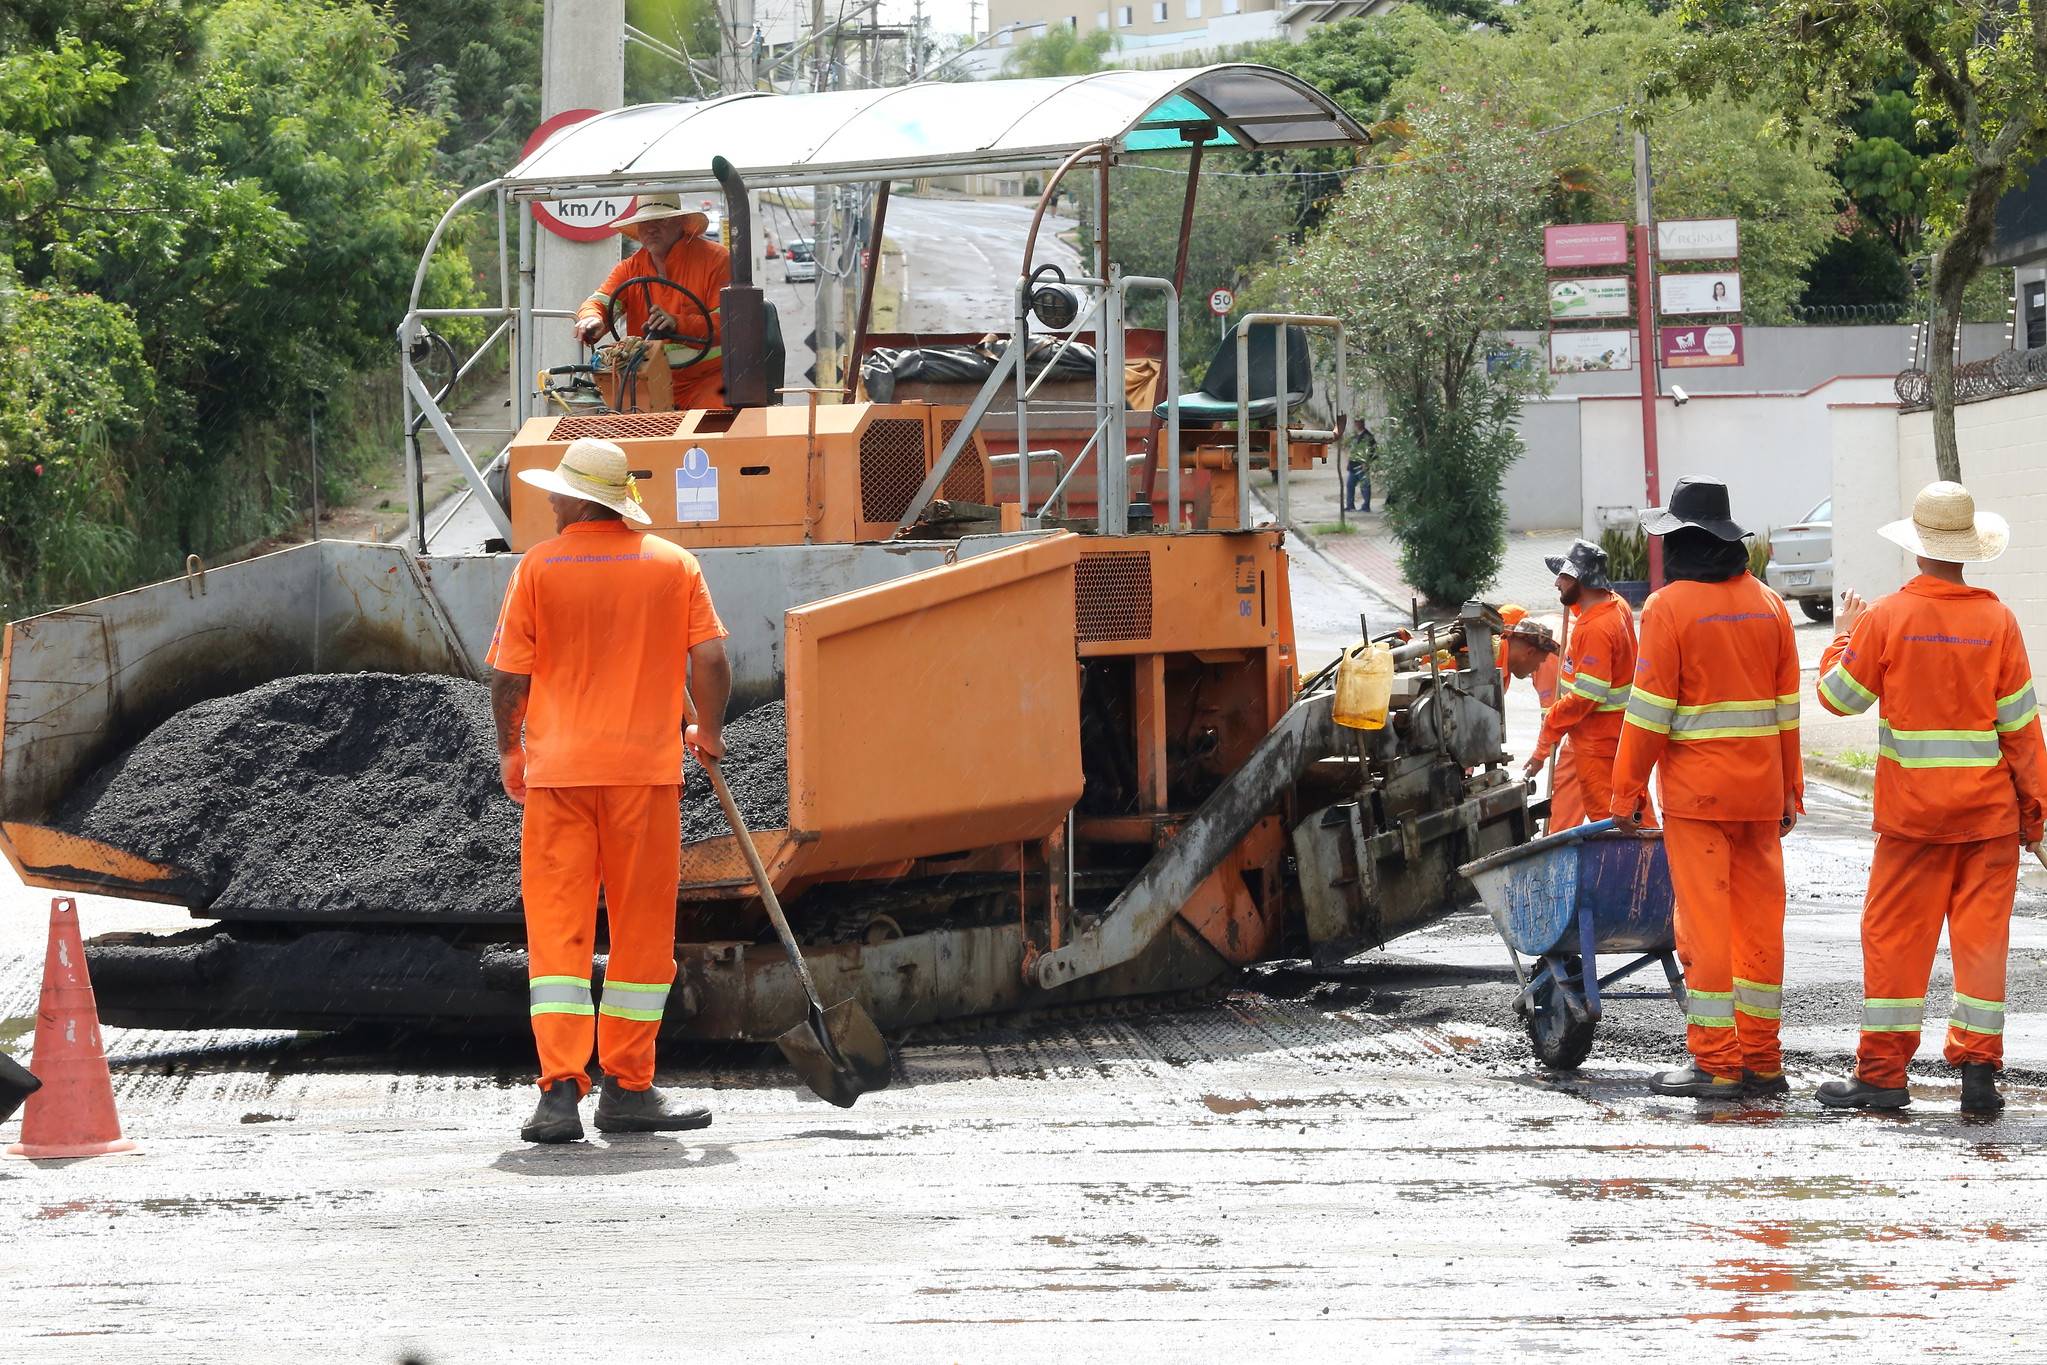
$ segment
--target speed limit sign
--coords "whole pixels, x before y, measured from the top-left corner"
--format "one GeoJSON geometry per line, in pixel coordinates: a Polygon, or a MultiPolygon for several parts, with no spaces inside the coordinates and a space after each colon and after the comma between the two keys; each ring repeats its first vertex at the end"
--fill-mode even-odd
{"type": "Polygon", "coordinates": [[[1229,288],[1217,288],[1209,295],[1209,306],[1212,313],[1219,317],[1225,316],[1234,308],[1234,293],[1229,288]]]}

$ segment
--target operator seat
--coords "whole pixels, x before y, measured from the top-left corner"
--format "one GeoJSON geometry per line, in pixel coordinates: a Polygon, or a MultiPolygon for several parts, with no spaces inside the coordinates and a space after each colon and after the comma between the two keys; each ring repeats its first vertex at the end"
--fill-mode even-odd
{"type": "MultiPolygon", "coordinates": [[[[1178,406],[1183,427],[1233,425],[1237,416],[1237,340],[1240,324],[1232,324],[1211,356],[1198,389],[1181,396],[1178,406]]],[[[1275,388],[1278,323],[1255,323],[1249,330],[1249,416],[1255,424],[1273,419],[1280,406],[1275,388]]],[[[1287,329],[1286,378],[1287,382],[1286,407],[1290,412],[1313,394],[1312,365],[1306,331],[1299,327],[1287,329]]],[[[1160,403],[1154,413],[1162,421],[1167,417],[1169,404],[1160,403]]]]}

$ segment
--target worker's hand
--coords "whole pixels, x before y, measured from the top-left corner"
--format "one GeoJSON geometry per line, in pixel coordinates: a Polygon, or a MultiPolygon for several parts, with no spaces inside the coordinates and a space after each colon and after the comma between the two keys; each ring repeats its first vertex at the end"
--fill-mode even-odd
{"type": "Polygon", "coordinates": [[[1524,776],[1529,779],[1535,778],[1545,765],[1546,759],[1538,754],[1530,757],[1523,767],[1524,776]]]}
{"type": "Polygon", "coordinates": [[[1799,819],[1799,803],[1796,795],[1787,795],[1779,823],[1780,837],[1787,836],[1795,829],[1799,819]]]}
{"type": "Polygon", "coordinates": [[[1845,589],[1836,614],[1837,634],[1850,634],[1869,609],[1869,604],[1854,589],[1845,589]]]}
{"type": "Polygon", "coordinates": [[[1641,830],[1640,809],[1638,805],[1633,812],[1625,813],[1615,811],[1612,817],[1618,831],[1627,834],[1635,834],[1641,830]]]}
{"type": "Polygon", "coordinates": [[[521,805],[525,803],[528,792],[526,776],[527,758],[524,748],[501,753],[501,779],[505,793],[514,802],[521,805]]]}
{"type": "Polygon", "coordinates": [[[722,736],[722,728],[718,726],[708,726],[692,723],[685,728],[685,744],[699,762],[718,762],[725,756],[726,749],[722,736]]]}
{"type": "Polygon", "coordinates": [[[658,307],[649,307],[646,322],[646,334],[651,337],[661,334],[678,335],[679,329],[674,318],[666,311],[658,307]]]}
{"type": "Polygon", "coordinates": [[[605,321],[601,318],[592,316],[577,318],[574,326],[575,334],[580,342],[586,345],[593,344],[605,329],[605,321]]]}
{"type": "Polygon", "coordinates": [[[2028,850],[2043,867],[2047,867],[2047,840],[2036,840],[2028,846],[2028,850]]]}

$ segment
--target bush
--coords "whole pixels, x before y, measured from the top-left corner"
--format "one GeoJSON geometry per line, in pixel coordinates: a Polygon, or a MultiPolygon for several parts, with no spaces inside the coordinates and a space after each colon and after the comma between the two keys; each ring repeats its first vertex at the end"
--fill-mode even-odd
{"type": "Polygon", "coordinates": [[[1386,521],[1400,541],[1403,577],[1433,604],[1459,605],[1488,588],[1495,581],[1504,557],[1505,502],[1500,489],[1505,472],[1521,453],[1522,444],[1513,424],[1519,396],[1489,387],[1473,374],[1455,406],[1442,403],[1433,389],[1420,390],[1421,411],[1406,411],[1416,392],[1389,394],[1391,423],[1379,448],[1378,469],[1388,491],[1386,521]]]}
{"type": "Polygon", "coordinates": [[[1645,581],[1649,578],[1647,539],[1646,534],[1638,527],[1630,528],[1610,527],[1603,532],[1600,539],[1600,547],[1606,553],[1609,563],[1609,578],[1613,581],[1645,581]]]}

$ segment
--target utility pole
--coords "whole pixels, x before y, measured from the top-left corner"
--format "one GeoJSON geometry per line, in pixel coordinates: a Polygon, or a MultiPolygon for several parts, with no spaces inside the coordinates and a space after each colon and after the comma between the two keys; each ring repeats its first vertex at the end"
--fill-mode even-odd
{"type": "Polygon", "coordinates": [[[756,89],[756,13],[754,0],[717,0],[723,40],[719,51],[719,71],[723,95],[747,92],[756,89]]]}
{"type": "MultiPolygon", "coordinates": [[[[813,257],[819,265],[815,288],[814,327],[815,386],[828,389],[838,382],[835,339],[836,323],[837,282],[826,274],[826,264],[832,260],[830,239],[831,209],[836,187],[816,184],[811,190],[813,201],[812,217],[813,257]]],[[[813,67],[815,72],[811,88],[820,91],[835,87],[840,36],[835,26],[829,42],[825,40],[826,12],[824,0],[812,0],[813,67]]]]}
{"type": "MultiPolygon", "coordinates": [[[[1648,139],[1640,129],[1634,134],[1634,166],[1636,210],[1635,247],[1638,327],[1637,361],[1640,383],[1645,488],[1649,506],[1661,504],[1657,419],[1657,406],[1660,388],[1654,319],[1656,314],[1655,279],[1652,263],[1654,231],[1648,139]]],[[[1659,590],[1664,584],[1662,545],[1659,537],[1648,537],[1649,578],[1652,590],[1659,590]]]]}
{"type": "MultiPolygon", "coordinates": [[[[614,110],[623,104],[625,0],[546,0],[543,12],[541,114],[544,119],[571,109],[614,110]]],[[[595,242],[574,242],[544,230],[535,234],[535,307],[575,310],[619,259],[619,240],[610,236],[595,242]]],[[[558,317],[536,320],[531,355],[536,365],[543,368],[575,362],[579,349],[569,322],[558,317]]],[[[534,376],[524,375],[519,383],[530,384],[534,376]]]]}

